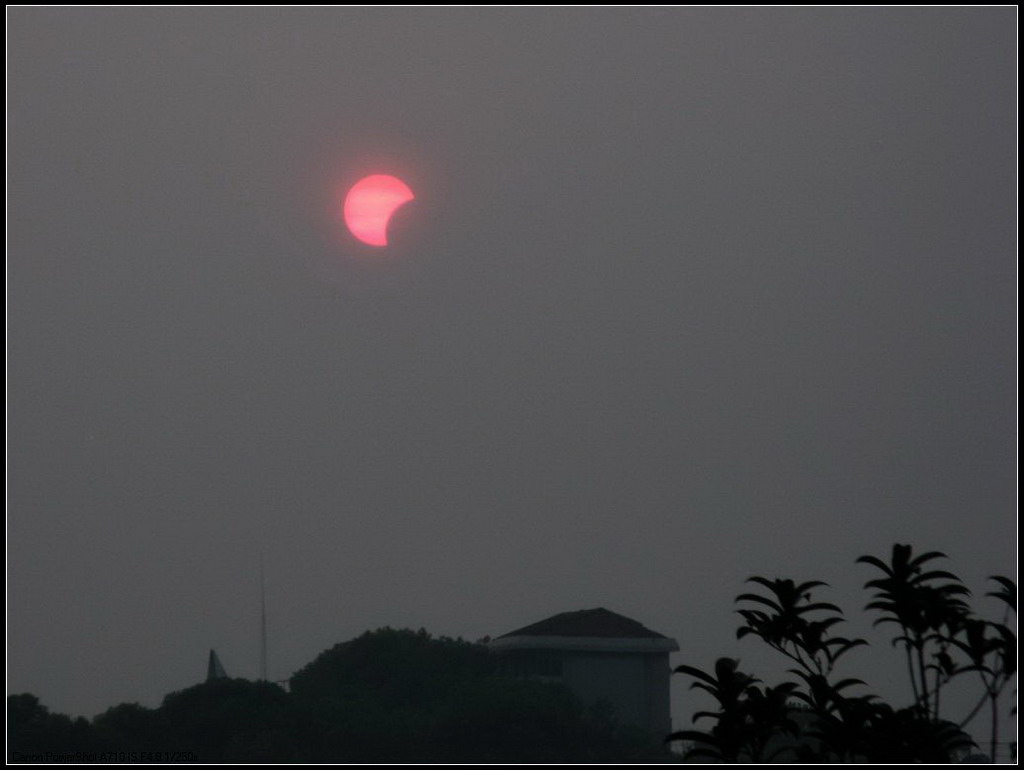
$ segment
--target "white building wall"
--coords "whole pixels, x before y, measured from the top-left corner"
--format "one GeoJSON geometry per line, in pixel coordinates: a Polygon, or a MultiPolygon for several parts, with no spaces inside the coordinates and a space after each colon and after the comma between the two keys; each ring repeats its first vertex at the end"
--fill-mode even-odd
{"type": "Polygon", "coordinates": [[[603,700],[610,705],[618,722],[641,727],[656,736],[667,736],[671,731],[669,653],[679,649],[675,640],[665,637],[589,637],[522,634],[499,637],[488,644],[493,653],[507,657],[509,669],[516,675],[563,682],[587,705],[603,700]]]}
{"type": "Polygon", "coordinates": [[[563,659],[563,681],[587,705],[603,700],[612,706],[614,718],[621,723],[639,726],[658,734],[670,733],[668,654],[634,654],[566,652],[563,659]]]}

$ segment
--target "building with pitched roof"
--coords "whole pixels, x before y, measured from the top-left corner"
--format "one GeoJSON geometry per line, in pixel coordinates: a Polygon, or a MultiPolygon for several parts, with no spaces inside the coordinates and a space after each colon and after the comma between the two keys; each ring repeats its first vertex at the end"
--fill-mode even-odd
{"type": "Polygon", "coordinates": [[[490,651],[502,658],[503,667],[513,675],[564,683],[587,705],[603,701],[614,709],[614,717],[621,723],[641,727],[656,735],[667,735],[671,730],[669,681],[671,674],[668,654],[679,649],[675,640],[647,628],[638,622],[603,608],[562,613],[503,635],[489,642],[490,651]]]}

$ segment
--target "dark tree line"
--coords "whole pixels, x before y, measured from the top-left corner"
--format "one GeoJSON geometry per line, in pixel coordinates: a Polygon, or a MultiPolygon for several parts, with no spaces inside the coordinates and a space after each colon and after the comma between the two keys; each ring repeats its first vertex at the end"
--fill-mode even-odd
{"type": "MultiPolygon", "coordinates": [[[[166,696],[158,709],[123,703],[90,720],[52,713],[31,694],[8,696],[8,761],[50,761],[49,756],[83,760],[241,762],[580,763],[673,761],[659,740],[620,726],[601,708],[585,708],[567,688],[503,676],[483,645],[406,630],[381,629],[328,649],[292,677],[289,692],[273,683],[219,678],[166,696]]],[[[675,731],[665,742],[686,741],[690,758],[731,762],[947,762],[976,747],[963,728],[974,719],[988,718],[992,728],[987,749],[996,757],[1000,697],[1016,674],[1016,636],[1006,622],[1016,607],[1015,582],[997,575],[988,594],[1006,607],[1000,622],[980,618],[969,604],[970,592],[953,573],[935,567],[941,552],[914,554],[909,545],[894,545],[889,561],[866,555],[856,561],[873,570],[864,587],[873,593],[866,609],[878,615],[875,624],[893,629],[893,644],[905,661],[909,705],[894,707],[867,691],[863,680],[836,676],[836,662],[867,642],[838,635],[844,612],[835,604],[817,599],[824,582],[751,577],[752,589],[735,598],[742,621],[736,636],[756,638],[790,661],[793,679],[770,687],[740,668],[738,660],[722,656],[708,672],[686,664],[675,668],[716,699],[717,710],[695,713],[694,722],[710,722],[708,729],[675,731]],[[979,700],[967,714],[950,715],[942,694],[952,680],[969,677],[977,680],[979,700]]]]}
{"type": "Polygon", "coordinates": [[[289,693],[274,683],[218,678],[166,696],[157,709],[127,703],[115,706],[90,721],[52,714],[31,694],[8,696],[8,761],[22,761],[47,754],[80,755],[100,761],[103,756],[140,761],[290,762],[475,762],[642,762],[672,760],[658,740],[618,726],[601,709],[585,708],[568,689],[557,685],[509,678],[499,672],[484,645],[446,638],[434,638],[424,631],[382,629],[328,649],[293,676],[289,693]]]}
{"type": "Polygon", "coordinates": [[[888,561],[864,555],[856,562],[874,568],[874,576],[864,584],[874,595],[865,608],[879,614],[874,625],[892,628],[892,643],[905,657],[910,704],[899,709],[864,691],[865,681],[836,677],[833,670],[838,659],[868,642],[836,635],[836,626],[844,621],[842,610],[834,604],[817,600],[816,593],[827,584],[820,581],[798,583],[788,579],[749,578],[759,591],[741,593],[736,599],[742,621],[736,637],[755,637],[791,661],[794,679],[769,688],[753,675],[740,671],[738,660],[722,657],[710,672],[683,664],[674,670],[696,680],[690,685],[714,696],[718,710],[695,713],[693,721],[711,720],[710,729],[677,731],[667,741],[685,741],[689,745],[688,758],[733,762],[803,761],[812,762],[949,762],[976,746],[963,729],[988,705],[991,728],[988,750],[995,759],[998,743],[998,698],[1016,673],[1016,636],[1006,623],[1009,612],[1016,612],[1016,585],[1007,577],[993,576],[993,590],[986,594],[1004,603],[1006,611],[1000,623],[977,617],[968,601],[970,592],[954,574],[933,565],[945,555],[936,551],[915,555],[909,545],[896,544],[888,561]],[[943,710],[942,692],[954,678],[975,677],[980,685],[978,705],[965,715],[947,715],[943,710]]]}

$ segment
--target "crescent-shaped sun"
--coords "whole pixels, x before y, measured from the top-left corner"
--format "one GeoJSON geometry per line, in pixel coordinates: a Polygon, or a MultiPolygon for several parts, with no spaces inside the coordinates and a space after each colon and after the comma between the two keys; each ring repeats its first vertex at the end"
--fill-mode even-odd
{"type": "Polygon", "coordinates": [[[399,207],[415,197],[409,187],[399,179],[390,175],[376,174],[365,177],[357,182],[347,193],[344,204],[344,218],[349,231],[359,240],[369,245],[381,247],[387,245],[387,227],[392,216],[399,207]]]}

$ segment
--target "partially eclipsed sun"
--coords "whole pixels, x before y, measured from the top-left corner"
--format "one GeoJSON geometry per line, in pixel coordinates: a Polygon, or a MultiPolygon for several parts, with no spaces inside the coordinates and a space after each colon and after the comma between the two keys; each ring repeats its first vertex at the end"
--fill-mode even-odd
{"type": "Polygon", "coordinates": [[[394,212],[402,205],[415,197],[410,189],[405,183],[393,176],[377,174],[365,177],[356,183],[348,192],[344,204],[344,219],[351,233],[362,242],[375,246],[387,246],[387,226],[394,212]]]}

